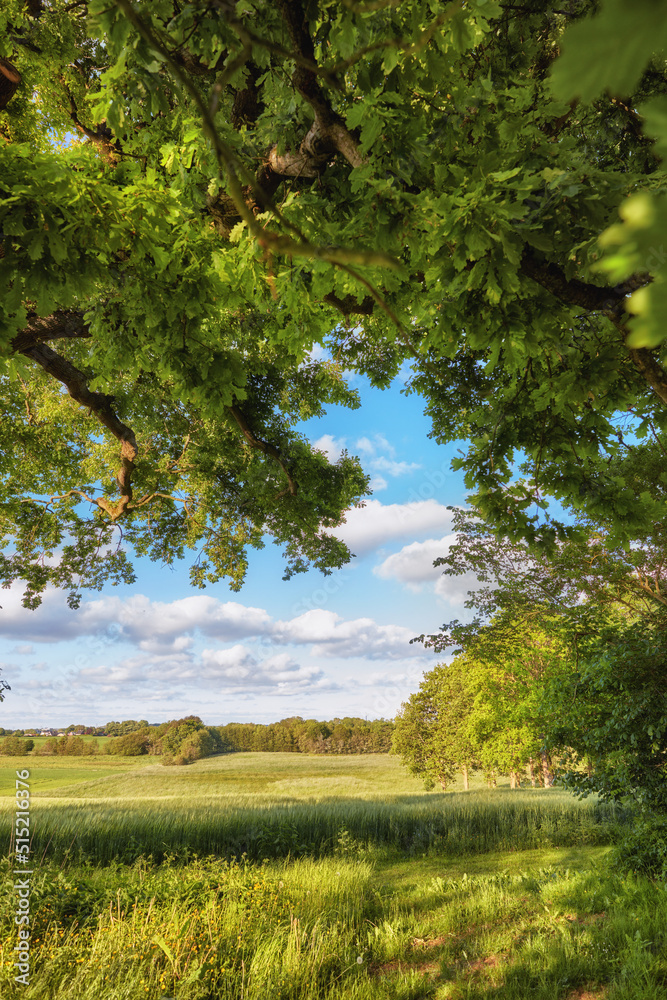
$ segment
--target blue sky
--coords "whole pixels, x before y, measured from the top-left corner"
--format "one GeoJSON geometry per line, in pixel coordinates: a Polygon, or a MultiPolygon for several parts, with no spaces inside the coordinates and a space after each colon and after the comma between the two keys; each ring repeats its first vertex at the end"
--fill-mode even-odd
{"type": "Polygon", "coordinates": [[[0,709],[0,725],[9,728],[76,723],[100,724],[112,719],[143,718],[153,722],[195,713],[210,725],[236,721],[268,722],[292,715],[324,719],[347,715],[391,718],[419,684],[422,674],[441,659],[408,641],[419,633],[436,631],[443,622],[464,616],[463,602],[473,580],[444,577],[431,563],[445,551],[451,535],[449,504],[463,505],[466,493],[462,477],[448,468],[457,446],[440,447],[427,438],[430,427],[421,398],[401,394],[402,378],[382,393],[356,375],[351,381],[360,392],[362,405],[356,412],[330,406],[326,415],[302,425],[309,438],[335,458],[343,447],[358,456],[373,479],[374,492],[364,508],[350,512],[340,532],[356,556],[347,567],[327,578],[314,570],[283,583],[281,550],[269,542],[264,550],[251,553],[247,583],[235,594],[222,582],[201,591],[190,586],[187,561],[168,568],[138,560],[136,585],[86,592],[79,611],[68,610],[63,594],[49,592],[37,612],[21,609],[19,590],[3,593],[0,665],[11,689],[0,709]]]}

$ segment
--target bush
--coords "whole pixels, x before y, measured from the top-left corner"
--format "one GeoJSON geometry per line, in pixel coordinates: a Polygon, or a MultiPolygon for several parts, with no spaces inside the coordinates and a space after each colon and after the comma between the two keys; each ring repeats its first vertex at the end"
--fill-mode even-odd
{"type": "Polygon", "coordinates": [[[32,751],[35,745],[34,740],[30,739],[23,739],[18,736],[6,736],[0,743],[0,755],[13,756],[21,756],[32,751]]]}
{"type": "Polygon", "coordinates": [[[612,864],[621,871],[629,872],[663,880],[667,880],[667,816],[654,814],[638,817],[631,828],[615,848],[612,855],[612,864]]]}
{"type": "Polygon", "coordinates": [[[106,745],[104,753],[123,756],[135,756],[147,754],[150,748],[150,730],[144,729],[114,738],[110,739],[106,745]]]}
{"type": "Polygon", "coordinates": [[[94,755],[98,753],[99,746],[97,740],[86,741],[80,736],[64,735],[59,738],[50,738],[35,752],[42,755],[85,756],[94,755]]]}

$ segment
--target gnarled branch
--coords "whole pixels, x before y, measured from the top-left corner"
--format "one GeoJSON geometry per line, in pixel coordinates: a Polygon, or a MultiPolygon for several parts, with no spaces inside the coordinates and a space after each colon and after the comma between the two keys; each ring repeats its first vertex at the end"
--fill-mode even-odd
{"type": "MultiPolygon", "coordinates": [[[[626,298],[629,294],[653,281],[648,273],[639,273],[612,287],[601,287],[575,279],[567,279],[559,266],[553,263],[537,261],[531,251],[526,250],[522,256],[520,271],[534,280],[565,304],[577,306],[586,310],[601,312],[615,325],[625,340],[629,332],[626,324],[628,315],[625,306],[626,298]]],[[[628,353],[637,370],[661,401],[667,405],[667,373],[650,350],[646,348],[628,348],[628,353]]]]}
{"type": "Polygon", "coordinates": [[[82,313],[73,311],[58,310],[46,317],[39,317],[30,313],[27,326],[16,335],[11,342],[12,351],[16,353],[24,353],[38,344],[51,340],[58,339],[89,338],[91,334],[88,325],[84,322],[82,313]]]}

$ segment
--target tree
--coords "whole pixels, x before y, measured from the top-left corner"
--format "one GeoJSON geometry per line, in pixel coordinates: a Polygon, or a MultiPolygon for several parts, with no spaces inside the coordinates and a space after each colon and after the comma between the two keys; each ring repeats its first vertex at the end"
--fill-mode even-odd
{"type": "Polygon", "coordinates": [[[0,754],[10,756],[21,756],[32,751],[35,745],[34,740],[30,739],[22,739],[16,736],[6,736],[0,744],[0,754]]]}
{"type": "Polygon", "coordinates": [[[391,751],[399,755],[412,773],[424,778],[426,787],[431,788],[437,781],[445,791],[459,768],[463,773],[464,787],[467,791],[469,770],[477,764],[469,727],[469,716],[472,708],[473,696],[470,680],[459,661],[449,665],[440,665],[425,674],[420,689],[403,704],[396,718],[391,751]]]}
{"type": "Polygon", "coordinates": [[[109,740],[104,747],[104,752],[111,755],[132,756],[143,755],[149,753],[151,745],[151,734],[150,730],[146,728],[127,733],[109,740]]]}
{"type": "Polygon", "coordinates": [[[368,487],[357,461],[345,455],[332,466],[292,426],[330,403],[357,404],[340,373],[349,366],[384,387],[407,359],[414,367],[409,389],[424,395],[437,441],[467,438],[468,450],[460,462],[479,509],[503,533],[551,545],[576,530],[556,518],[539,521],[548,495],[610,521],[616,542],[631,538],[638,524],[662,523],[662,479],[640,494],[607,464],[625,453],[629,428],[662,445],[667,397],[664,345],[667,287],[663,279],[667,121],[664,17],[653,0],[524,0],[358,4],[208,0],[182,6],[171,0],[8,3],[1,10],[0,102],[2,121],[0,325],[4,354],[2,519],[8,551],[0,565],[3,581],[24,580],[30,607],[48,583],[66,588],[75,606],[82,587],[132,579],[129,550],[168,562],[197,549],[191,580],[199,586],[226,575],[237,588],[246,572],[246,550],[268,534],[286,548],[287,576],[312,564],[326,572],[350,557],[345,546],[328,533],[368,487]],[[315,343],[326,343],[337,362],[313,361],[309,353],[315,343]],[[525,459],[521,481],[513,481],[515,456],[525,459]]]}

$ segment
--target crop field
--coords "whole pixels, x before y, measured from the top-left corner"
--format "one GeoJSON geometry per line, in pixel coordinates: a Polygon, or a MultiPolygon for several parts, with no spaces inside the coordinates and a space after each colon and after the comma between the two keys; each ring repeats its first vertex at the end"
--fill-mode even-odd
{"type": "Polygon", "coordinates": [[[229,754],[175,769],[146,758],[57,759],[3,758],[0,766],[0,822],[7,847],[2,863],[0,996],[39,1000],[238,1000],[396,1000],[484,998],[491,1000],[654,1000],[667,997],[667,894],[664,887],[635,876],[621,877],[610,862],[614,838],[624,815],[592,801],[579,802],[560,789],[485,789],[425,792],[395,758],[383,755],[317,757],[289,754],[229,754]],[[14,984],[15,903],[10,861],[14,800],[8,795],[16,768],[32,770],[31,976],[29,985],[14,984]]]}

